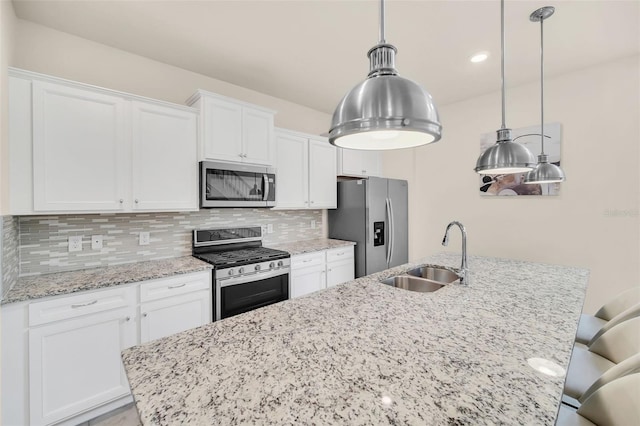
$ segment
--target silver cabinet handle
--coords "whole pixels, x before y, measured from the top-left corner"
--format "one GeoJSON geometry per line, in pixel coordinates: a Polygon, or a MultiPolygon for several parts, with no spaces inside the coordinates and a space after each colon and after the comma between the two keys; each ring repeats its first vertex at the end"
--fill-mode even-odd
{"type": "Polygon", "coordinates": [[[82,304],[73,304],[72,303],[71,308],[75,309],[92,305],[96,304],[98,301],[99,300],[95,300],[90,302],[82,304]]]}
{"type": "Polygon", "coordinates": [[[147,313],[143,313],[142,315],[143,317],[147,317],[149,315],[147,313]]]}
{"type": "Polygon", "coordinates": [[[127,316],[125,319],[125,321],[128,321],[126,322],[130,321],[131,317],[130,319],[130,316],[127,316]]]}
{"type": "Polygon", "coordinates": [[[315,203],[313,202],[315,201],[311,201],[311,204],[315,203]]]}
{"type": "Polygon", "coordinates": [[[139,201],[138,199],[135,199],[135,202],[136,204],[140,202],[139,201]]]}
{"type": "Polygon", "coordinates": [[[345,252],[342,252],[334,254],[337,256],[341,256],[345,254],[345,252]]]}
{"type": "Polygon", "coordinates": [[[308,260],[303,260],[303,263],[307,263],[312,261],[314,259],[306,259],[308,260]]]}
{"type": "Polygon", "coordinates": [[[121,198],[120,200],[119,198],[119,203],[122,204],[123,204],[124,200],[121,198]]]}
{"type": "Polygon", "coordinates": [[[168,289],[175,289],[183,287],[187,284],[185,283],[183,283],[179,285],[169,286],[168,285],[168,289]]]}
{"type": "Polygon", "coordinates": [[[243,156],[243,154],[241,153],[237,155],[242,158],[243,156]]]}

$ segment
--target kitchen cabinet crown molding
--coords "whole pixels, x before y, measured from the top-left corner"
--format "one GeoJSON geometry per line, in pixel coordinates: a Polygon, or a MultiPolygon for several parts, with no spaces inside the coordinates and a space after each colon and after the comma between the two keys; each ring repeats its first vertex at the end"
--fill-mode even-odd
{"type": "Polygon", "coordinates": [[[191,106],[203,97],[214,97],[221,100],[234,103],[241,106],[259,110],[268,113],[276,115],[277,111],[266,107],[254,104],[233,98],[228,96],[222,95],[202,89],[198,89],[196,92],[185,101],[186,105],[191,106]]]}
{"type": "Polygon", "coordinates": [[[35,81],[39,81],[65,85],[81,89],[88,90],[112,96],[117,96],[130,101],[139,101],[147,103],[153,103],[162,106],[170,107],[175,109],[179,109],[193,113],[198,113],[198,109],[189,106],[129,93],[90,84],[67,79],[13,67],[8,67],[8,76],[35,81]]]}

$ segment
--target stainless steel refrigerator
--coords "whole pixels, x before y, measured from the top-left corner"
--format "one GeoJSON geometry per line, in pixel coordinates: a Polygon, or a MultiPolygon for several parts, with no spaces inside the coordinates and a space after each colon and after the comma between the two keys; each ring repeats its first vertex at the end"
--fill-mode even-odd
{"type": "Polygon", "coordinates": [[[328,211],[329,227],[329,237],[357,242],[355,250],[355,276],[360,277],[403,264],[408,262],[408,184],[406,180],[387,179],[372,177],[365,179],[338,182],[338,209],[328,211]]]}

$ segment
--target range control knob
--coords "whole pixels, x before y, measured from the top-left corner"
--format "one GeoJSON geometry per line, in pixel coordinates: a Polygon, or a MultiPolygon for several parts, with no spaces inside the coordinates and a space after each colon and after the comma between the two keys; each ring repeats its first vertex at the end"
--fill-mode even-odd
{"type": "Polygon", "coordinates": [[[270,262],[269,267],[271,269],[275,268],[275,262],[270,262]]]}
{"type": "Polygon", "coordinates": [[[244,267],[240,267],[238,272],[241,274],[245,272],[245,271],[244,267]]]}
{"type": "Polygon", "coordinates": [[[281,260],[279,260],[277,265],[278,267],[282,267],[284,264],[285,263],[281,260]]]}
{"type": "Polygon", "coordinates": [[[234,270],[232,269],[231,268],[228,272],[229,277],[230,276],[234,274],[234,270]]]}
{"type": "Polygon", "coordinates": [[[255,265],[255,271],[260,271],[261,269],[261,265],[257,264],[259,265],[255,265]]]}

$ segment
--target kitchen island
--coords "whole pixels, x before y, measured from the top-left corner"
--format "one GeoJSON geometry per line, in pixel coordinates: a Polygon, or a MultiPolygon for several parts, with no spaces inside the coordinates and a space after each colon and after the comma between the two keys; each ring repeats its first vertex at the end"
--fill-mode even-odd
{"type": "Polygon", "coordinates": [[[547,359],[567,368],[588,279],[587,270],[512,260],[470,257],[471,285],[465,286],[455,283],[432,293],[411,292],[382,284],[378,281],[425,263],[453,266],[459,265],[459,256],[439,254],[301,298],[287,301],[126,350],[122,357],[142,424],[146,425],[185,424],[346,424],[350,425],[391,424],[439,425],[452,424],[493,424],[552,425],[555,419],[565,379],[543,375],[529,367],[526,359],[534,357],[547,359]]]}

